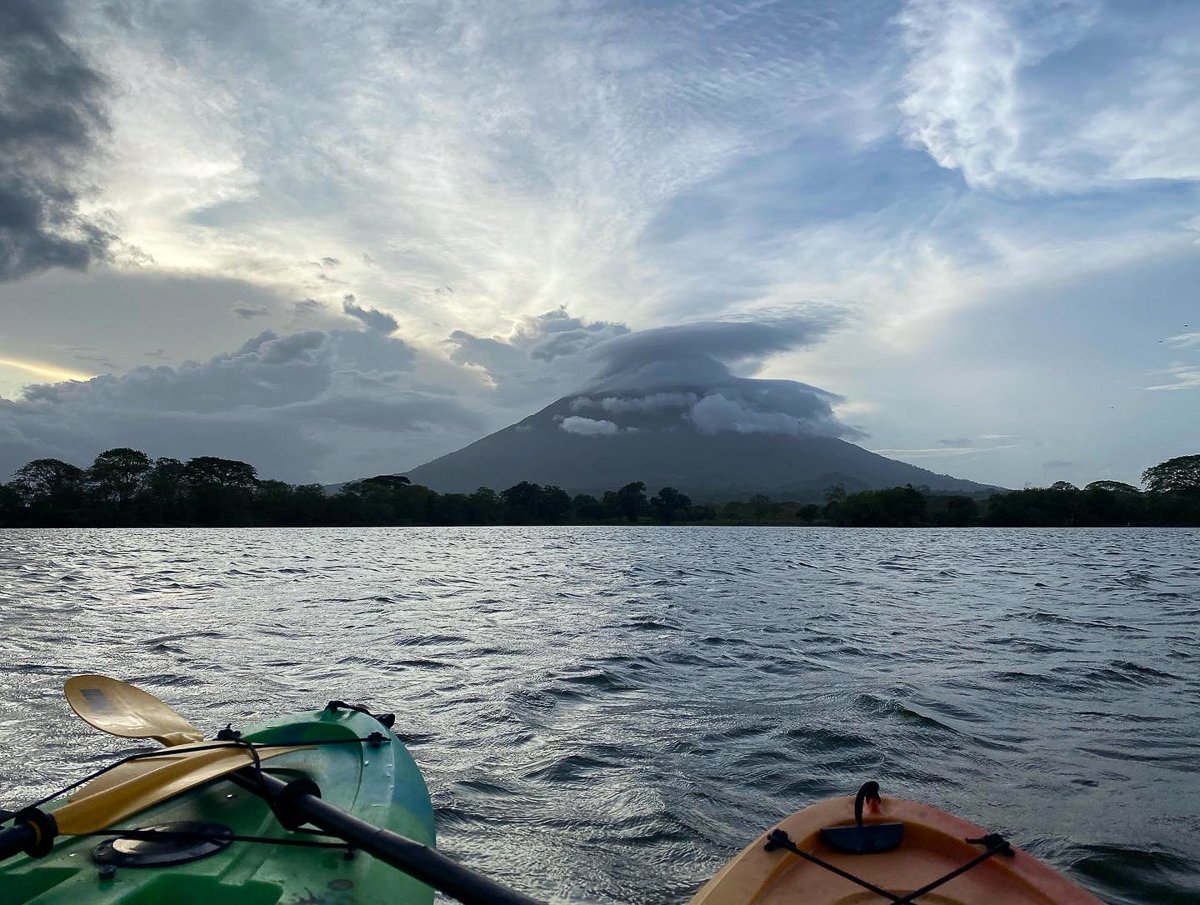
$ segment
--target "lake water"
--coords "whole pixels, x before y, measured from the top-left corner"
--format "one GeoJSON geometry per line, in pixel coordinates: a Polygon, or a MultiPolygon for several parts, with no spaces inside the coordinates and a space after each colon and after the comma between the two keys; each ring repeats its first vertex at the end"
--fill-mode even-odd
{"type": "Polygon", "coordinates": [[[888,793],[923,799],[1001,832],[1115,904],[1200,902],[1200,532],[1193,530],[858,530],[754,528],[548,528],[0,531],[0,803],[11,806],[45,793],[131,747],[75,721],[60,694],[64,678],[78,672],[103,672],[131,680],[164,698],[207,731],[342,698],[397,712],[397,729],[424,770],[434,800],[442,850],[532,895],[567,902],[681,903],[753,836],[794,810],[876,778],[888,793]]]}

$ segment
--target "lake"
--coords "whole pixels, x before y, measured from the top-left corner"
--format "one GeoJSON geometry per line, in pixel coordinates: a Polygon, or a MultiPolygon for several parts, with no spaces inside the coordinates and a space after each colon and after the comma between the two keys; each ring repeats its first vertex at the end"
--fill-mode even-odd
{"type": "Polygon", "coordinates": [[[207,731],[343,699],[390,711],[431,787],[442,850],[502,881],[550,901],[682,903],[734,852],[787,813],[875,778],[887,793],[923,799],[1000,832],[1113,903],[1193,903],[1200,900],[1200,531],[1184,529],[1052,530],[880,530],[705,527],[33,530],[0,532],[0,804],[14,807],[134,749],[75,720],[60,694],[63,680],[74,673],[103,672],[132,681],[162,697],[207,731]]]}

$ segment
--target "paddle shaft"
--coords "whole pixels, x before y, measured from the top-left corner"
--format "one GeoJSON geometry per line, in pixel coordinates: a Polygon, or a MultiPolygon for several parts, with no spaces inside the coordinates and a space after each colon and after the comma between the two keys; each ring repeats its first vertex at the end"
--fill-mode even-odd
{"type": "MultiPolygon", "coordinates": [[[[541,905],[536,900],[510,889],[457,863],[433,848],[359,819],[311,794],[300,794],[289,799],[289,806],[319,828],[346,841],[356,849],[367,853],[467,905],[541,905]]],[[[269,799],[279,795],[288,784],[269,773],[255,774],[244,771],[232,776],[238,784],[269,799]]]]}
{"type": "Polygon", "coordinates": [[[33,826],[27,823],[20,823],[14,826],[0,830],[0,861],[24,851],[36,839],[37,831],[33,826]]]}

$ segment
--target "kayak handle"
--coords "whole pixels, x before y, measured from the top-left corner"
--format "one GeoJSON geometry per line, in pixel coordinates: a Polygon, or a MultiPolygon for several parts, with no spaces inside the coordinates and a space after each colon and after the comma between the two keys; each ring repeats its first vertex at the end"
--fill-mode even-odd
{"type": "Polygon", "coordinates": [[[865,800],[877,804],[881,802],[879,782],[873,781],[867,781],[857,792],[854,804],[854,814],[857,827],[863,827],[863,810],[865,800]]]}

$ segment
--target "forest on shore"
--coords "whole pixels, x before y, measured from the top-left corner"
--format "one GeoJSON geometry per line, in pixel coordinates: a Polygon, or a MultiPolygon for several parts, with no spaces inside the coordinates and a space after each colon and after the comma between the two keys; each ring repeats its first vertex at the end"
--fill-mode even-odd
{"type": "Polygon", "coordinates": [[[1147,469],[1142,476],[1144,490],[1122,482],[1099,480],[1080,488],[1061,480],[1050,486],[980,495],[944,494],[913,486],[851,492],[838,483],[830,487],[821,503],[772,500],[760,495],[743,501],[697,502],[670,486],[651,494],[640,481],[596,495],[571,495],[559,487],[523,482],[498,492],[483,486],[472,493],[439,493],[399,475],[383,475],[345,484],[332,494],[317,484],[291,485],[280,481],[259,479],[253,465],[207,455],[191,459],[157,458],[127,447],[102,452],[88,469],[55,459],[37,459],[20,468],[9,483],[0,486],[0,527],[108,527],[251,526],[274,527],[449,525],[613,524],[823,525],[854,527],[969,527],[1200,526],[1200,455],[1179,456],[1147,469]]]}

